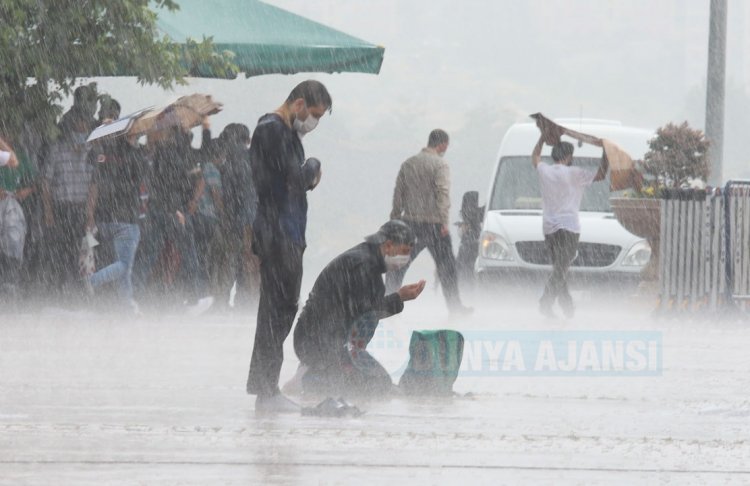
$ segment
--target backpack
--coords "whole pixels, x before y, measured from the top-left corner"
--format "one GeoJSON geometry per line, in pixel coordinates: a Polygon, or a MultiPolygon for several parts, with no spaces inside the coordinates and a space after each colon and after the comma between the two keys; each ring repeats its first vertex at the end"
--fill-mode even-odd
{"type": "Polygon", "coordinates": [[[407,395],[452,395],[452,388],[458,374],[462,359],[464,344],[464,338],[459,332],[451,330],[437,330],[433,331],[413,331],[409,346],[410,358],[406,369],[399,381],[399,386],[407,395]]]}

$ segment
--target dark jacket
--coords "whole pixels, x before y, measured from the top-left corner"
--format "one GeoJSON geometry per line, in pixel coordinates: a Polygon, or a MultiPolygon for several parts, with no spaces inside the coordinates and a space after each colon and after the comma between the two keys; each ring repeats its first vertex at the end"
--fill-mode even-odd
{"type": "Polygon", "coordinates": [[[153,211],[172,214],[176,211],[185,211],[187,206],[194,194],[197,180],[202,177],[200,170],[200,162],[207,143],[210,138],[210,133],[204,135],[202,148],[198,150],[192,148],[189,134],[175,128],[175,133],[169,138],[156,144],[153,155],[153,168],[150,181],[151,191],[150,206],[153,211]]]}
{"type": "Polygon", "coordinates": [[[241,143],[227,143],[224,163],[219,166],[222,180],[223,200],[224,206],[231,228],[241,234],[242,229],[246,225],[252,226],[256,216],[258,204],[256,190],[254,185],[250,160],[250,151],[241,143]]]}
{"type": "Polygon", "coordinates": [[[304,364],[311,356],[321,352],[341,350],[347,343],[352,324],[360,316],[372,312],[380,319],[399,313],[403,310],[404,304],[397,293],[386,295],[382,275],[386,270],[384,259],[379,250],[379,245],[363,242],[338,256],[325,267],[317,279],[298,320],[294,333],[294,344],[296,353],[304,364]]]}
{"type": "Polygon", "coordinates": [[[286,125],[279,115],[272,113],[261,117],[252,136],[250,152],[250,162],[258,199],[258,211],[254,223],[254,230],[259,242],[261,258],[264,246],[277,245],[280,241],[305,246],[305,234],[307,219],[307,198],[306,194],[311,182],[302,169],[305,159],[304,149],[296,131],[286,125]]]}
{"type": "Polygon", "coordinates": [[[101,143],[90,152],[90,159],[94,160],[95,167],[91,182],[97,185],[98,191],[98,197],[95,213],[96,222],[105,223],[117,222],[133,224],[137,224],[140,207],[140,193],[141,183],[144,179],[146,170],[146,164],[140,148],[131,146],[123,137],[113,140],[108,140],[101,143]]]}

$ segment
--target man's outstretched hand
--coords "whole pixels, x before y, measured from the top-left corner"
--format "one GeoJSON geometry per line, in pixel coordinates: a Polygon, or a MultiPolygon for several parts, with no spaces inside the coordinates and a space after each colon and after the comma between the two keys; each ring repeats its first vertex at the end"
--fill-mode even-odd
{"type": "Polygon", "coordinates": [[[403,286],[398,290],[398,294],[402,301],[407,301],[416,299],[421,293],[424,289],[426,284],[426,280],[421,280],[417,283],[403,286]]]}

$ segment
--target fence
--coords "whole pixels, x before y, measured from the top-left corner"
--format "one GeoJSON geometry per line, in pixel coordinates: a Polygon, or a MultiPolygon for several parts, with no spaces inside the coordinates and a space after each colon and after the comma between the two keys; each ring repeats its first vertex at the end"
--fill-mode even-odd
{"type": "Polygon", "coordinates": [[[750,181],[729,181],[723,189],[711,188],[704,190],[667,190],[661,202],[660,257],[659,275],[660,289],[659,311],[719,311],[738,307],[744,310],[750,300],[750,181]]]}
{"type": "Polygon", "coordinates": [[[746,310],[750,299],[750,181],[729,181],[725,187],[724,196],[726,211],[725,223],[726,231],[726,266],[727,298],[732,302],[736,302],[742,310],[746,310]]]}

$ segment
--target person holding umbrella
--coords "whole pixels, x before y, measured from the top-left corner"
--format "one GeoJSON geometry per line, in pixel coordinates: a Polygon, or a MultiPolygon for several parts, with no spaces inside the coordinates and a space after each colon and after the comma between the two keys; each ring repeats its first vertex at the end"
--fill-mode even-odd
{"type": "Polygon", "coordinates": [[[87,229],[93,233],[96,228],[99,237],[113,241],[116,261],[95,273],[87,278],[87,286],[93,290],[109,282],[118,281],[119,293],[126,310],[135,316],[140,314],[138,306],[133,297],[132,278],[132,269],[140,239],[140,228],[138,222],[140,185],[144,178],[146,164],[134,136],[120,136],[102,141],[96,151],[93,176],[89,188],[87,207],[87,229]]]}
{"type": "Polygon", "coordinates": [[[143,110],[126,131],[130,134],[146,134],[153,162],[150,180],[149,217],[151,221],[144,244],[147,249],[145,268],[150,269],[167,241],[172,241],[180,256],[180,270],[186,285],[185,311],[190,315],[200,315],[213,305],[213,297],[207,294],[207,280],[199,265],[195,241],[193,218],[206,185],[200,169],[200,162],[210,144],[210,132],[207,128],[209,116],[221,111],[222,104],[213,100],[211,96],[197,93],[180,98],[160,110],[143,110]],[[191,128],[203,124],[204,128],[201,150],[193,149],[191,128]]]}
{"type": "Polygon", "coordinates": [[[257,215],[254,221],[253,230],[255,236],[253,248],[260,259],[261,286],[254,344],[247,383],[247,393],[256,395],[256,412],[298,412],[300,407],[282,395],[278,385],[283,356],[283,344],[292,327],[298,306],[303,266],[302,259],[306,245],[307,201],[306,192],[313,189],[321,179],[320,162],[316,159],[306,159],[301,138],[314,129],[323,115],[331,110],[333,100],[324,85],[318,81],[308,80],[297,85],[277,110],[261,117],[251,139],[251,166],[258,199],[257,215]]]}

